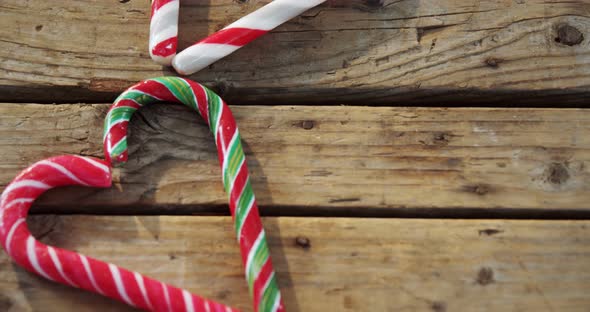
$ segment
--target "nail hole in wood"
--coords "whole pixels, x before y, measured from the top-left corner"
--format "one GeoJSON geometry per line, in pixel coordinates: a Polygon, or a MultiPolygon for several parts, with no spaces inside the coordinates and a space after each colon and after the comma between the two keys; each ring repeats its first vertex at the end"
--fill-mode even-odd
{"type": "Polygon", "coordinates": [[[485,63],[488,67],[493,68],[495,69],[499,67],[500,63],[504,62],[503,61],[502,59],[491,57],[490,57],[485,60],[485,63]]]}
{"type": "Polygon", "coordinates": [[[494,272],[491,268],[487,267],[482,267],[478,273],[476,280],[477,283],[483,286],[485,286],[490,284],[494,282],[494,272]]]}
{"type": "Polygon", "coordinates": [[[297,238],[296,236],[295,242],[296,246],[297,246],[303,249],[308,250],[311,246],[311,242],[309,239],[309,238],[302,236],[298,236],[297,238]]]}

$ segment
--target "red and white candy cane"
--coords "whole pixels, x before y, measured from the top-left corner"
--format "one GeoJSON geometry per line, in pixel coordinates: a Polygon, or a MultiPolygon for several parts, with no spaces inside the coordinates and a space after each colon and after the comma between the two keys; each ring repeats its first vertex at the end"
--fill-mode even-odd
{"type": "Polygon", "coordinates": [[[149,48],[151,58],[157,63],[168,66],[171,64],[173,58],[176,54],[178,38],[177,39],[178,30],[179,0],[151,0],[151,16],[150,25],[149,48]]]}
{"type": "Polygon", "coordinates": [[[189,47],[175,56],[176,50],[178,14],[178,0],[152,0],[152,18],[150,26],[150,53],[155,61],[164,65],[171,65],[168,61],[172,59],[172,65],[178,73],[185,75],[191,74],[204,68],[224,57],[264,34],[302,13],[326,1],[327,0],[275,0],[250,14],[240,19],[219,31],[189,47]]]}
{"type": "Polygon", "coordinates": [[[47,279],[100,294],[121,301],[138,308],[155,311],[235,311],[228,307],[191,294],[187,291],[165,284],[137,273],[120,268],[112,264],[101,261],[70,251],[45,245],[34,238],[29,231],[26,222],[26,217],[34,200],[49,189],[62,186],[77,185],[105,188],[111,186],[111,170],[106,162],[95,158],[65,155],[51,158],[37,162],[18,175],[6,188],[0,198],[0,242],[11,258],[22,267],[47,279]]]}

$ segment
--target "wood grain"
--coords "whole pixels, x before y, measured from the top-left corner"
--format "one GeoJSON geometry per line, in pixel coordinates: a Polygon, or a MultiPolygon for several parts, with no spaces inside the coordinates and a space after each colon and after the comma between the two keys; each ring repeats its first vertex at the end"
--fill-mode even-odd
{"type": "MultiPolygon", "coordinates": [[[[525,0],[514,1],[474,0],[398,1],[334,0],[302,15],[208,69],[190,77],[215,87],[229,101],[238,104],[299,104],[318,103],[329,104],[442,105],[488,104],[507,106],[548,105],[553,106],[588,105],[590,79],[590,5],[589,1],[525,0]]],[[[3,0],[0,6],[0,89],[0,102],[108,102],[128,86],[142,79],[174,73],[150,61],[147,51],[149,2],[139,1],[3,0]]],[[[269,1],[183,0],[180,19],[180,43],[181,49],[263,5],[269,1]]]]}
{"type": "MultiPolygon", "coordinates": [[[[427,220],[413,219],[282,218],[265,218],[264,223],[268,233],[270,248],[288,311],[392,311],[586,311],[590,303],[590,241],[588,221],[427,220]],[[310,246],[296,244],[297,237],[307,239],[310,246]]],[[[44,242],[75,250],[137,271],[248,311],[250,302],[229,217],[136,217],[46,216],[34,216],[29,222],[44,242]]],[[[45,281],[14,266],[4,253],[0,253],[0,303],[5,311],[128,311],[121,304],[114,305],[108,300],[45,281]]]]}
{"type": "MultiPolygon", "coordinates": [[[[504,211],[529,212],[528,218],[535,216],[529,209],[553,211],[588,211],[590,196],[590,137],[590,111],[577,109],[471,109],[344,107],[234,106],[233,110],[242,133],[255,191],[265,213],[285,215],[302,214],[352,214],[389,215],[406,211],[430,215],[465,216],[466,212],[495,213],[504,211]]],[[[116,186],[109,190],[83,189],[50,191],[39,203],[43,212],[130,213],[183,213],[206,212],[227,213],[226,198],[222,188],[217,153],[211,136],[197,114],[182,106],[172,105],[155,105],[141,110],[132,121],[130,128],[130,162],[115,172],[116,186]]],[[[1,104],[0,112],[0,184],[4,186],[21,170],[31,163],[53,155],[70,153],[102,157],[102,122],[109,105],[59,105],[1,104]]]]}

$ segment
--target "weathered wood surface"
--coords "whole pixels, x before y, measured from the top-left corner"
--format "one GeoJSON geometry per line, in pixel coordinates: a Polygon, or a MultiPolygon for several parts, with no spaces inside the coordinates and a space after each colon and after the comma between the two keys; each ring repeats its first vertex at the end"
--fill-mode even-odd
{"type": "MultiPolygon", "coordinates": [[[[288,311],[586,311],[590,304],[590,250],[589,221],[426,220],[414,219],[280,218],[264,218],[271,251],[288,311]],[[309,246],[296,244],[296,237],[307,238],[309,246]]],[[[230,217],[143,217],[35,216],[29,222],[44,242],[75,250],[117,264],[249,311],[250,304],[230,217]]],[[[5,311],[98,311],[129,310],[121,305],[112,305],[109,300],[47,282],[15,266],[0,252],[0,310],[5,311]]]]}
{"type": "MultiPolygon", "coordinates": [[[[444,208],[450,216],[462,216],[466,210],[496,211],[513,208],[588,211],[590,199],[590,174],[588,170],[590,158],[590,111],[577,109],[471,109],[340,107],[234,106],[233,110],[242,132],[254,189],[265,212],[275,214],[303,214],[348,213],[355,207],[363,207],[362,213],[375,215],[389,211],[421,210],[430,214],[444,208]]],[[[179,213],[213,211],[227,213],[226,198],[222,188],[217,155],[213,140],[197,114],[182,106],[172,105],[156,105],[142,109],[132,121],[130,128],[131,158],[124,168],[116,170],[116,186],[110,190],[84,189],[51,191],[40,203],[52,207],[42,211],[113,213],[179,213]]],[[[49,156],[70,153],[102,157],[101,128],[108,105],[61,105],[1,104],[0,112],[0,183],[4,186],[27,165],[49,156]]]]}
{"type": "MultiPolygon", "coordinates": [[[[476,0],[397,1],[335,0],[306,13],[205,71],[190,77],[216,87],[230,102],[258,104],[299,103],[407,104],[476,103],[517,106],[542,103],[546,105],[587,105],[590,92],[590,56],[589,52],[590,6],[589,1],[525,0],[514,1],[476,0]]],[[[3,0],[0,7],[0,102],[107,102],[126,87],[142,79],[172,73],[152,62],[147,53],[149,10],[149,1],[85,1],[3,0]]],[[[269,1],[188,0],[182,2],[180,36],[181,49],[269,1]]]]}

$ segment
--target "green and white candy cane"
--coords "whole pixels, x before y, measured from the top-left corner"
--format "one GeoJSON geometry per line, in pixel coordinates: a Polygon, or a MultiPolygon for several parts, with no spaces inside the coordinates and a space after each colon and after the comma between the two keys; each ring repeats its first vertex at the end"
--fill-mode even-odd
{"type": "Polygon", "coordinates": [[[177,77],[161,77],[143,81],[129,88],[117,98],[107,114],[104,126],[104,148],[106,160],[113,165],[126,162],[128,156],[127,139],[127,127],[133,113],[145,105],[161,102],[172,102],[181,103],[194,109],[205,119],[214,136],[218,151],[222,172],[223,183],[229,198],[229,206],[234,222],[250,293],[253,299],[255,311],[266,312],[284,310],[275,272],[273,268],[265,235],[249,176],[240,136],[233,116],[228,107],[219,96],[207,88],[193,81],[177,77]]]}

